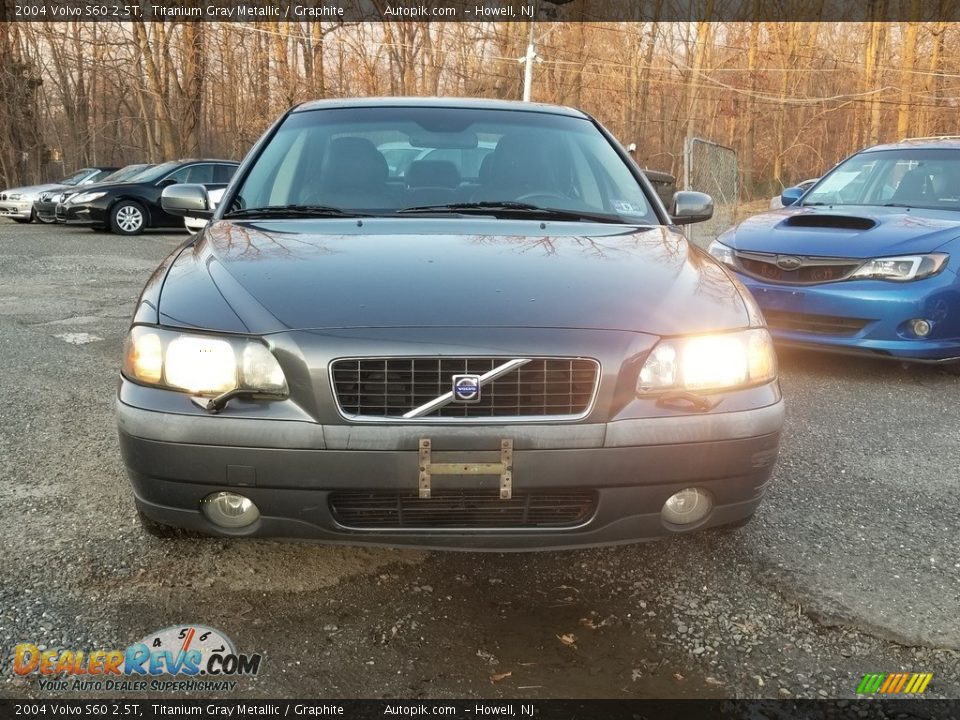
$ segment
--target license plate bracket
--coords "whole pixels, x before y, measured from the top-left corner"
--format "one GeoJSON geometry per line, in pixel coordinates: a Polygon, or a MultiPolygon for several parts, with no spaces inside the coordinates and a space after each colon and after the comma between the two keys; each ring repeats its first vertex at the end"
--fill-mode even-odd
{"type": "Polygon", "coordinates": [[[499,475],[499,493],[501,499],[508,500],[512,498],[512,476],[513,442],[510,438],[501,440],[499,463],[432,463],[431,441],[427,438],[421,438],[419,442],[419,475],[418,486],[420,499],[429,499],[431,495],[432,479],[434,475],[499,475]]]}

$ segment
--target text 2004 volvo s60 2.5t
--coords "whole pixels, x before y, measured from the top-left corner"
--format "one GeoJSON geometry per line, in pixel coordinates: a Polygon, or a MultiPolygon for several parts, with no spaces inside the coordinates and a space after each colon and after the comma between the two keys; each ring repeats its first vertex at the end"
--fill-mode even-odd
{"type": "Polygon", "coordinates": [[[778,451],[783,409],[771,340],[750,294],[715,260],[689,244],[674,226],[710,216],[713,203],[701,193],[677,193],[670,216],[641,172],[606,130],[582,112],[549,106],[443,98],[308,102],[291,110],[264,135],[243,163],[213,214],[202,185],[175,185],[163,191],[167,211],[213,217],[207,227],[162,263],[141,294],[127,344],[117,405],[122,450],[144,526],[157,533],[176,528],[228,536],[264,536],[457,548],[526,549],[624,542],[749,521],[768,486],[778,451]],[[406,168],[391,170],[379,147],[401,143],[432,151],[406,168]]]}

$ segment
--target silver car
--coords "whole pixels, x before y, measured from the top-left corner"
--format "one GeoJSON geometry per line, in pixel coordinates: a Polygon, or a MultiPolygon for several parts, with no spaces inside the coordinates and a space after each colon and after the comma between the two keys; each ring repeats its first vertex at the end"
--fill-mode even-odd
{"type": "MultiPolygon", "coordinates": [[[[0,191],[0,217],[6,217],[21,223],[28,223],[38,218],[34,208],[34,203],[39,200],[42,193],[55,191],[93,183],[113,172],[117,168],[85,168],[55,183],[51,183],[13,188],[0,191]]],[[[54,222],[51,216],[46,222],[54,222]]]]}

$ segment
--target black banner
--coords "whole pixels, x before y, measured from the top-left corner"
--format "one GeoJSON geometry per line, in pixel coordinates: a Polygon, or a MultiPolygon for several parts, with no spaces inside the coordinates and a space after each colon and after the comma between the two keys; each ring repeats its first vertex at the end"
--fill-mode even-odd
{"type": "Polygon", "coordinates": [[[572,700],[284,700],[98,700],[0,700],[0,718],[52,718],[56,717],[168,719],[172,717],[229,718],[348,718],[352,720],[370,720],[374,718],[423,718],[511,720],[689,720],[704,718],[741,718],[753,720],[860,718],[890,718],[944,720],[960,718],[960,700],[699,700],[637,700],[625,701],[603,700],[586,701],[572,700]]]}
{"type": "Polygon", "coordinates": [[[937,0],[898,1],[800,0],[0,0],[2,20],[17,22],[110,21],[188,22],[303,21],[361,22],[365,21],[496,22],[562,22],[737,21],[924,22],[960,20],[960,3],[937,0]]]}

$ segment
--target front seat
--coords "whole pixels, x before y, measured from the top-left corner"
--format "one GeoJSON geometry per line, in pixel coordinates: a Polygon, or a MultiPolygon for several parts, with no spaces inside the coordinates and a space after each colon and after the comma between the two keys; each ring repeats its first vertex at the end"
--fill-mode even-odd
{"type": "Polygon", "coordinates": [[[890,199],[890,203],[910,206],[924,203],[929,194],[929,176],[926,170],[921,166],[907,172],[902,178],[896,190],[890,199]]]}
{"type": "Polygon", "coordinates": [[[389,172],[386,160],[373,143],[365,138],[353,137],[341,137],[331,141],[321,165],[319,192],[311,194],[311,202],[347,209],[369,209],[389,206],[387,187],[387,181],[389,172]]]}
{"type": "Polygon", "coordinates": [[[472,198],[477,201],[511,201],[531,193],[541,193],[556,194],[557,190],[553,177],[547,149],[542,139],[526,133],[502,136],[494,151],[484,160],[485,164],[489,158],[489,169],[481,167],[481,185],[472,198]]]}

